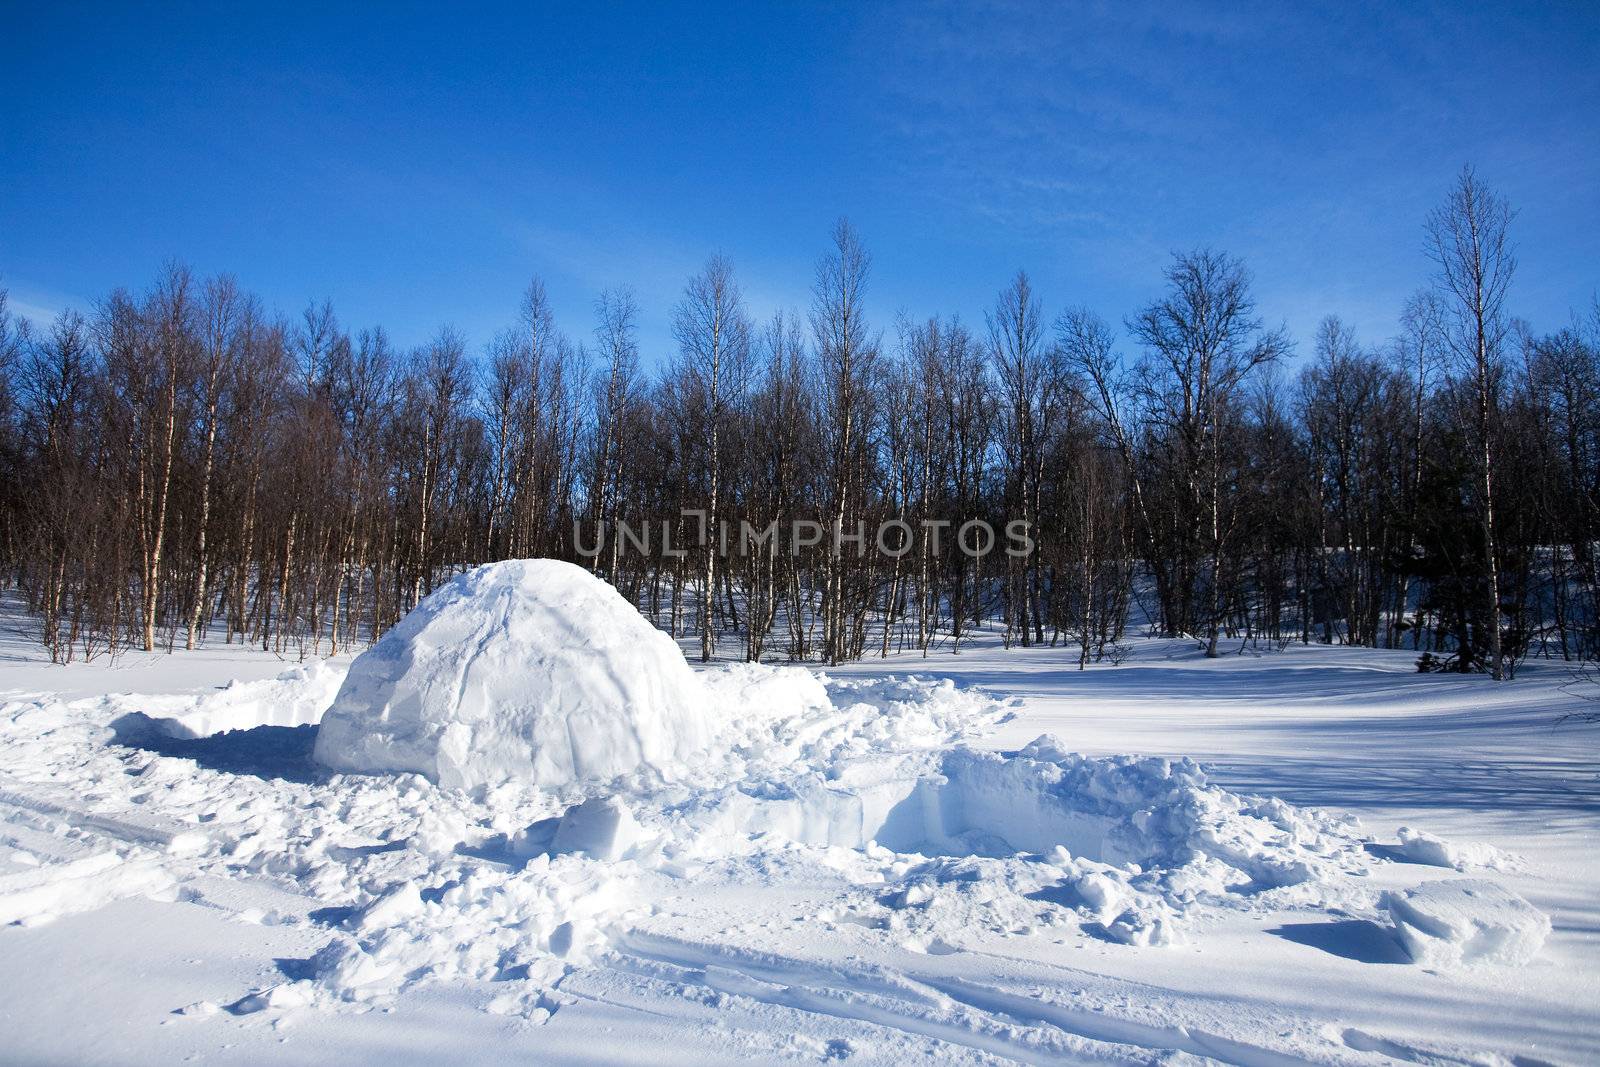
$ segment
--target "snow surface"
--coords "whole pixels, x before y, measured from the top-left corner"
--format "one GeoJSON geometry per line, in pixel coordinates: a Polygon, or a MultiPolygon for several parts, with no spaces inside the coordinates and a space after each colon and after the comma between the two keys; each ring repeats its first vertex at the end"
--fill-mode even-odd
{"type": "Polygon", "coordinates": [[[557,1063],[920,1062],[1581,1064],[1599,1060],[1594,858],[1600,839],[1600,771],[1592,731],[1560,725],[1566,675],[1534,665],[1510,685],[1413,673],[1406,655],[1317,648],[1206,661],[1181,642],[1149,641],[1124,666],[1077,673],[1063,650],[973,647],[954,657],[855,664],[832,672],[735,664],[694,672],[706,736],[692,757],[538,786],[527,775],[461,790],[416,773],[332,775],[310,758],[318,727],[287,723],[193,737],[206,723],[239,722],[240,694],[280,687],[260,715],[312,701],[322,668],[286,676],[273,658],[240,650],[39,671],[26,648],[9,652],[20,676],[60,680],[0,703],[0,937],[0,967],[17,980],[0,1003],[1,1062],[481,1062],[519,1055],[557,1063]],[[98,695],[132,677],[161,696],[98,695]],[[1415,965],[1407,937],[1444,941],[1415,965]]]}
{"type": "Polygon", "coordinates": [[[346,772],[414,771],[441,785],[462,788],[520,780],[547,787],[607,778],[643,768],[669,772],[706,742],[704,691],[671,638],[651,626],[612,586],[571,563],[543,559],[506,561],[474,568],[428,596],[372,648],[356,658],[321,726],[314,752],[319,763],[346,772]]]}

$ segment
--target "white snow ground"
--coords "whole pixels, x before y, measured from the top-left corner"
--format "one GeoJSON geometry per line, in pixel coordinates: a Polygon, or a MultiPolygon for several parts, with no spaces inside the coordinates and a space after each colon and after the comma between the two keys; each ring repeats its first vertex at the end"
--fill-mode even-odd
{"type": "Polygon", "coordinates": [[[1600,1061],[1600,759],[1595,728],[1555,722],[1576,706],[1560,666],[1531,665],[1515,683],[1414,674],[1409,654],[1316,647],[1206,661],[1180,642],[1140,641],[1127,664],[1076,673],[1067,650],[974,647],[958,657],[901,657],[841,667],[824,690],[807,672],[718,668],[704,673],[721,709],[745,709],[681,776],[634,775],[583,805],[586,791],[440,790],[418,777],[328,779],[312,763],[303,707],[326,671],[264,683],[291,664],[238,647],[54,669],[18,640],[0,650],[0,920],[0,1063],[145,1063],[776,1062],[1359,1063],[1584,1064],[1600,1061]],[[1554,928],[1527,964],[1413,962],[1392,930],[1385,894],[1457,879],[1495,886],[1489,917],[1523,914],[1497,892],[1523,896],[1554,928]],[[267,728],[187,739],[256,716],[267,728]],[[912,673],[957,687],[885,679],[912,673]]]}

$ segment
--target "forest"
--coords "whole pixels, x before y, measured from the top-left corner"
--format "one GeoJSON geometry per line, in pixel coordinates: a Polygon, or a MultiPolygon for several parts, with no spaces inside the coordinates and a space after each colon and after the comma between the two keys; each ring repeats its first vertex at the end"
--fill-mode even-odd
{"type": "Polygon", "coordinates": [[[487,560],[550,556],[588,565],[702,657],[839,661],[903,650],[956,653],[979,627],[1003,628],[1006,645],[1066,645],[1079,666],[1123,655],[1130,626],[1191,638],[1211,655],[1314,641],[1415,650],[1420,670],[1480,671],[1506,679],[1526,657],[1600,658],[1595,522],[1600,489],[1600,303],[1544,334],[1515,317],[1513,208],[1466,168],[1417,232],[1434,268],[1406,302],[1393,339],[1363,340],[1331,313],[1311,339],[1293,340],[1256,305],[1248,265],[1218,249],[1174,253],[1148,304],[1118,322],[1014,275],[979,321],[871,317],[871,255],[855,229],[841,220],[816,264],[810,308],[752,321],[731,263],[715,255],[685,285],[673,313],[674,353],[640,353],[635,296],[619,287],[596,300],[592,326],[558,328],[543,283],[534,279],[501,334],[477,344],[447,328],[416,350],[399,350],[378,325],[349,330],[325,301],[291,318],[266,308],[227,273],[205,278],[172,263],[144,291],[118,290],[39,329],[0,306],[0,577],[55,661],[236,641],[297,655],[329,655],[371,643],[446,577],[487,560]],[[769,542],[761,552],[725,548],[703,530],[799,522],[848,533],[900,523],[909,552],[769,542]],[[1028,524],[1029,551],[972,556],[951,535],[972,519],[1028,524]],[[682,553],[649,553],[606,531],[666,524],[682,553]]]}

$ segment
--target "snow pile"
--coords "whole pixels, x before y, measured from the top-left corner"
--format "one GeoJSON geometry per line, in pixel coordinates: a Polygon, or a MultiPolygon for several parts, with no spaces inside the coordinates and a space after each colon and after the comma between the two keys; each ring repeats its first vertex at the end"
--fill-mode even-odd
{"type": "Polygon", "coordinates": [[[1451,868],[1462,872],[1476,867],[1502,871],[1516,870],[1521,866],[1512,856],[1489,844],[1476,842],[1463,843],[1449,842],[1435,835],[1408,827],[1400,827],[1398,831],[1399,846],[1395,850],[1399,857],[1412,863],[1451,868]]]}
{"type": "Polygon", "coordinates": [[[309,997],[362,1001],[389,994],[422,979],[528,980],[542,972],[549,978],[559,977],[570,965],[586,961],[606,943],[605,926],[635,907],[639,894],[628,871],[574,857],[540,858],[521,874],[481,870],[430,894],[437,899],[425,900],[414,882],[402,882],[350,919],[344,935],[336,937],[309,961],[313,978],[301,980],[309,997]]]}
{"type": "Polygon", "coordinates": [[[233,681],[219,690],[193,695],[148,696],[120,695],[109,698],[112,706],[142,719],[160,733],[173,738],[190,739],[263,726],[292,727],[317,724],[337,694],[345,676],[345,666],[314,659],[290,669],[273,678],[250,682],[233,681]]]}
{"type": "Polygon", "coordinates": [[[638,889],[632,866],[593,862],[579,857],[539,858],[522,873],[480,867],[438,886],[402,878],[374,895],[341,924],[333,937],[305,963],[305,976],[256,990],[229,1006],[237,1014],[341,1003],[371,1003],[422,981],[514,982],[514,994],[490,1010],[531,1015],[551,985],[605,948],[609,924],[637,911],[638,889]],[[529,994],[526,1003],[512,1004],[519,994],[529,994]]]}
{"type": "Polygon", "coordinates": [[[516,780],[551,789],[643,770],[668,773],[707,742],[705,691],[670,638],[650,625],[614,588],[575,565],[551,560],[516,560],[482,566],[457,578],[427,598],[353,664],[319,731],[314,758],[334,770],[364,773],[415,771],[446,787],[463,788],[516,780]]]}
{"type": "Polygon", "coordinates": [[[832,780],[848,776],[848,768],[864,759],[881,761],[900,755],[937,752],[962,739],[976,736],[1009,716],[1008,706],[979,691],[959,689],[950,680],[934,680],[911,675],[864,681],[844,681],[801,667],[780,667],[739,663],[702,675],[721,728],[714,747],[740,777],[778,777],[802,767],[832,780]]]}
{"type": "Polygon", "coordinates": [[[1398,938],[1414,962],[1431,967],[1446,967],[1474,963],[1525,964],[1537,954],[1552,928],[1549,918],[1520,896],[1496,883],[1477,878],[1426,882],[1410,890],[1385,892],[1382,901],[1393,922],[1398,938]]]}
{"type": "Polygon", "coordinates": [[[725,852],[770,836],[806,845],[877,849],[885,854],[1003,859],[1025,854],[1050,863],[1067,856],[1076,875],[1114,870],[1149,882],[1163,871],[1161,893],[1177,898],[1209,893],[1237,896],[1317,881],[1364,866],[1358,821],[1212,787],[1194,761],[1132,756],[1089,757],[1068,750],[1058,739],[1043,735],[1016,753],[1004,754],[960,744],[961,739],[1000,720],[1006,709],[980,694],[916,678],[866,684],[826,682],[802,670],[742,667],[710,681],[718,698],[746,708],[732,738],[722,738],[721,770],[689,783],[696,787],[673,812],[677,837],[698,840],[705,852],[725,852]]]}
{"type": "Polygon", "coordinates": [[[938,954],[975,947],[975,937],[1026,937],[1048,931],[1062,933],[1080,930],[1094,938],[1136,946],[1164,946],[1185,942],[1185,928],[1195,909],[1193,902],[1173,906],[1161,893],[1159,879],[1132,868],[1118,868],[1071,856],[1062,848],[1046,856],[1020,855],[1002,859],[982,856],[939,857],[914,863],[901,873],[888,863],[887,886],[859,895],[845,914],[855,923],[868,923],[889,930],[907,949],[938,954]]]}

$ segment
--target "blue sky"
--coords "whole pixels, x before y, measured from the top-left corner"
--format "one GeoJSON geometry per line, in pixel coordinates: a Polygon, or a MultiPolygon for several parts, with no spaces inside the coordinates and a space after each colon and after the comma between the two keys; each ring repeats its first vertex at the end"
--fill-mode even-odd
{"type": "Polygon", "coordinates": [[[529,276],[544,276],[564,330],[587,339],[595,296],[607,286],[632,285],[642,305],[646,359],[670,350],[669,313],[686,277],[716,250],[732,258],[755,313],[807,303],[812,268],[838,215],[852,219],[875,258],[868,312],[889,332],[896,313],[958,312],[974,323],[1018,266],[1032,274],[1050,312],[1086,303],[1116,323],[1153,296],[1170,251],[1210,244],[1242,256],[1254,272],[1262,314],[1287,323],[1305,349],[1318,318],[1338,312],[1374,343],[1391,334],[1399,304],[1428,277],[1420,225],[1461,165],[1469,161],[1516,206],[1520,266],[1511,305],[1539,329],[1559,327],[1600,288],[1600,5],[948,5],[589,6],[384,6],[381,15],[333,4],[238,13],[223,5],[137,9],[0,1],[6,48],[0,84],[0,285],[32,316],[89,304],[117,284],[142,289],[173,256],[206,273],[227,270],[286,314],[327,296],[349,329],[381,322],[406,346],[450,322],[478,345],[511,320],[529,276]]]}

